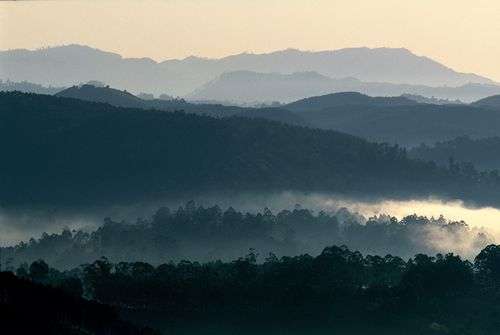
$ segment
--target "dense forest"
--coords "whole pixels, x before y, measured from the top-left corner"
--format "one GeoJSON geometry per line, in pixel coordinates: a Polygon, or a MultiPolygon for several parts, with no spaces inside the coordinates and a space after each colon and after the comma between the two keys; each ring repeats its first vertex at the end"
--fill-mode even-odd
{"type": "Polygon", "coordinates": [[[435,162],[443,166],[448,166],[457,162],[471,163],[479,169],[485,169],[496,170],[500,169],[500,137],[494,137],[475,139],[466,136],[462,136],[449,141],[438,142],[432,145],[422,144],[409,150],[409,157],[435,162]]]}
{"type": "Polygon", "coordinates": [[[15,92],[0,93],[0,139],[3,163],[0,168],[0,200],[3,205],[39,205],[48,204],[67,205],[115,202],[194,192],[234,190],[268,191],[273,190],[312,190],[366,195],[415,196],[432,194],[491,204],[498,203],[499,175],[492,172],[479,172],[469,166],[446,169],[430,163],[408,159],[405,150],[396,146],[372,143],[356,137],[333,131],[292,126],[266,120],[233,117],[220,119],[179,112],[166,112],[121,108],[78,100],[15,92]]]}
{"type": "Polygon", "coordinates": [[[175,210],[163,206],[149,219],[139,219],[136,223],[116,222],[106,217],[103,225],[93,232],[64,230],[59,234],[43,234],[41,238],[0,249],[1,255],[0,261],[12,268],[42,258],[57,268],[68,269],[104,256],[112,262],[131,261],[142,261],[154,264],[185,260],[198,261],[233,260],[251,249],[263,255],[272,253],[278,256],[290,256],[306,253],[317,256],[326,245],[345,245],[361,252],[380,255],[390,254],[408,258],[417,253],[431,254],[453,252],[470,258],[487,245],[494,242],[493,237],[484,230],[468,227],[466,223],[448,221],[444,218],[428,218],[416,215],[410,215],[399,220],[386,214],[367,219],[342,207],[333,213],[320,212],[316,214],[297,205],[293,210],[283,210],[274,214],[267,208],[259,213],[239,212],[231,207],[223,211],[217,206],[204,208],[191,201],[175,210]]]}
{"type": "MultiPolygon", "coordinates": [[[[278,331],[293,334],[309,333],[322,334],[337,332],[351,334],[450,334],[492,334],[498,331],[500,310],[500,246],[488,245],[470,262],[452,254],[431,256],[419,254],[407,261],[395,256],[365,256],[344,246],[328,246],[316,258],[306,254],[292,257],[262,256],[252,252],[231,262],[218,261],[206,263],[183,261],[155,266],[142,262],[125,262],[113,263],[104,258],[69,271],[61,272],[50,267],[41,259],[28,266],[21,266],[16,271],[18,277],[63,289],[67,294],[78,295],[118,308],[123,316],[139,325],[148,325],[168,333],[189,334],[202,332],[211,334],[254,333],[273,334],[278,331]]],[[[67,306],[67,302],[61,301],[59,308],[67,306]]]]}

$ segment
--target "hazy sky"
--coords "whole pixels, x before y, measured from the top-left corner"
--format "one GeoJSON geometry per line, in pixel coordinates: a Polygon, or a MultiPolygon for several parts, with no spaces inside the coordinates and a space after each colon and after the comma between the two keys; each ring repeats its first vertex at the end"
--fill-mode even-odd
{"type": "Polygon", "coordinates": [[[149,57],[159,60],[196,55],[211,57],[219,57],[245,51],[261,53],[291,47],[308,50],[320,50],[359,46],[378,47],[405,47],[420,55],[426,55],[460,71],[477,73],[500,81],[500,0],[302,0],[238,0],[106,1],[69,1],[0,2],[0,49],[23,48],[35,48],[73,43],[85,44],[131,57],[149,57]]]}

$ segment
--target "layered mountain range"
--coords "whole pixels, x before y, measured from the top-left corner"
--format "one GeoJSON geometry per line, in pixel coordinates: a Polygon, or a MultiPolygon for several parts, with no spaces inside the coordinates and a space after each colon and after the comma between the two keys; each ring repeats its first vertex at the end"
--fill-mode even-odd
{"type": "Polygon", "coordinates": [[[57,86],[71,86],[77,83],[98,80],[115,87],[119,87],[135,93],[146,92],[158,95],[164,93],[195,98],[244,101],[255,100],[280,100],[286,102],[312,95],[352,90],[374,95],[398,95],[404,93],[427,95],[453,99],[476,100],[500,92],[492,80],[478,75],[457,72],[429,58],[415,55],[406,49],[376,48],[354,48],[314,52],[290,49],[263,54],[244,53],[217,59],[210,59],[191,56],[184,59],[175,59],[158,62],[148,58],[125,58],[117,54],[79,45],[68,45],[36,50],[10,50],[0,52],[0,78],[15,81],[27,81],[39,84],[57,86]],[[233,86],[231,91],[227,91],[227,85],[233,86]],[[304,96],[296,93],[305,91],[304,96]],[[245,92],[238,97],[237,92],[245,92]],[[267,82],[263,89],[262,82],[267,82]],[[266,87],[266,94],[261,94],[266,87]]]}

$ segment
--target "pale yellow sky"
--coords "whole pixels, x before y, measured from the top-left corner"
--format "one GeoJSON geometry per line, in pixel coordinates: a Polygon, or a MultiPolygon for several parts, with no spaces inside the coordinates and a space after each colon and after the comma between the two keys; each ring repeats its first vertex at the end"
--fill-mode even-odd
{"type": "Polygon", "coordinates": [[[420,55],[426,55],[460,71],[477,73],[500,81],[500,0],[281,0],[218,0],[112,1],[73,0],[69,1],[0,2],[0,49],[35,48],[73,43],[84,44],[132,57],[149,57],[158,60],[196,55],[210,57],[219,57],[245,51],[261,53],[291,47],[308,50],[320,50],[359,46],[378,47],[405,47],[420,55]]]}

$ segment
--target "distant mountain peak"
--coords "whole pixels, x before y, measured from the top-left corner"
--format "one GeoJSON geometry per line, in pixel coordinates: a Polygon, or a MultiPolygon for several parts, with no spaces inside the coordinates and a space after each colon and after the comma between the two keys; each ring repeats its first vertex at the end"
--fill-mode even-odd
{"type": "Polygon", "coordinates": [[[209,60],[210,58],[203,57],[192,55],[191,55],[182,59],[182,61],[190,62],[194,62],[201,61],[209,60]]]}

